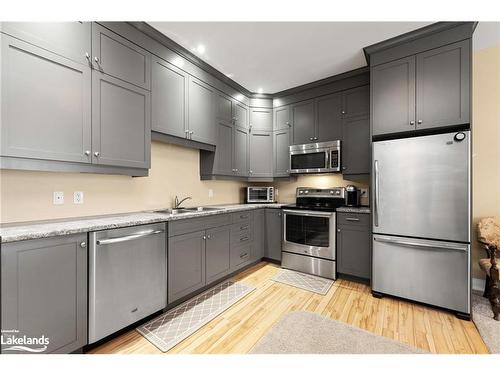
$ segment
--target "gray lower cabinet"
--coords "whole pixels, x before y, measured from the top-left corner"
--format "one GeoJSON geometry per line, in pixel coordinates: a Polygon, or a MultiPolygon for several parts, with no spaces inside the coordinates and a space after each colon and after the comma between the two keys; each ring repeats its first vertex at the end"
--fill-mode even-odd
{"type": "Polygon", "coordinates": [[[151,126],[151,95],[149,91],[93,70],[92,105],[92,162],[98,164],[139,168],[150,168],[151,126]]]}
{"type": "Polygon", "coordinates": [[[336,238],[337,250],[337,269],[339,273],[366,279],[371,279],[371,237],[370,214],[343,213],[337,212],[337,234],[336,238]]]}
{"type": "Polygon", "coordinates": [[[168,302],[171,303],[201,288],[205,285],[205,231],[199,231],[171,237],[168,241],[168,302]]]}
{"type": "Polygon", "coordinates": [[[88,66],[78,63],[6,35],[0,33],[1,49],[1,129],[1,155],[5,156],[38,159],[91,163],[91,70],[88,66]],[[71,105],[66,101],[71,99],[71,105]]]}
{"type": "Polygon", "coordinates": [[[316,140],[315,125],[315,100],[307,100],[291,105],[291,113],[293,133],[293,144],[303,144],[312,142],[316,140]]]}
{"type": "Polygon", "coordinates": [[[291,134],[290,129],[285,129],[281,130],[275,130],[273,133],[273,160],[274,168],[273,177],[285,177],[289,176],[289,150],[291,134]]]}
{"type": "MultiPolygon", "coordinates": [[[[48,339],[47,349],[42,353],[71,353],[87,344],[87,234],[72,235],[2,244],[1,260],[1,330],[19,330],[15,336],[37,338],[43,336],[48,339]]],[[[2,353],[26,353],[7,350],[10,345],[2,345],[2,353]]],[[[8,335],[4,333],[4,341],[8,335]]]]}
{"type": "Polygon", "coordinates": [[[273,135],[272,131],[261,131],[252,129],[250,133],[249,148],[249,177],[273,177],[273,164],[269,157],[273,152],[273,135]]]}
{"type": "Polygon", "coordinates": [[[281,247],[283,234],[282,217],[282,213],[281,209],[277,209],[265,208],[265,223],[266,227],[265,234],[265,257],[277,261],[281,261],[281,247]]]}
{"type": "Polygon", "coordinates": [[[333,141],[342,139],[342,94],[341,92],[329,95],[316,99],[316,116],[317,124],[316,137],[319,142],[333,141]]]}
{"type": "Polygon", "coordinates": [[[239,176],[248,176],[248,172],[249,170],[248,165],[249,137],[249,133],[248,129],[236,127],[234,128],[233,167],[233,174],[239,176]]]}
{"type": "Polygon", "coordinates": [[[214,159],[214,164],[213,173],[219,175],[224,175],[229,176],[234,174],[233,161],[233,157],[234,127],[230,123],[222,122],[218,122],[217,127],[217,141],[214,159]]]}
{"type": "Polygon", "coordinates": [[[370,122],[369,115],[362,115],[355,117],[351,117],[343,119],[343,133],[342,156],[342,171],[343,175],[370,174],[371,168],[371,153],[370,130],[370,122]]]}
{"type": "Polygon", "coordinates": [[[272,131],[273,129],[273,110],[269,108],[259,108],[252,107],[250,110],[250,128],[253,129],[272,131]]]}
{"type": "Polygon", "coordinates": [[[209,85],[191,76],[189,77],[188,98],[188,124],[187,129],[189,132],[189,138],[195,141],[213,145],[217,144],[216,143],[215,102],[215,92],[209,85]]]}
{"type": "Polygon", "coordinates": [[[185,72],[171,64],[161,59],[154,57],[152,63],[152,86],[151,90],[152,112],[152,130],[158,132],[183,138],[186,137],[187,113],[187,102],[188,76],[185,72]]]}
{"type": "Polygon", "coordinates": [[[59,55],[85,65],[89,64],[87,54],[91,54],[91,22],[53,22],[49,23],[43,22],[2,22],[0,25],[0,31],[59,55]]]}
{"type": "Polygon", "coordinates": [[[415,56],[411,56],[406,58],[401,59],[384,64],[376,66],[371,69],[371,105],[372,127],[372,135],[380,135],[388,133],[395,133],[415,130],[415,56]]]}
{"type": "Polygon", "coordinates": [[[283,107],[274,108],[273,111],[273,129],[276,130],[290,129],[292,127],[291,122],[290,106],[281,106],[283,107]]]}
{"type": "Polygon", "coordinates": [[[252,262],[253,261],[261,260],[264,256],[265,242],[265,232],[266,228],[265,223],[265,209],[258,209],[253,212],[253,244],[250,258],[252,262]]]}
{"type": "Polygon", "coordinates": [[[206,231],[206,247],[205,251],[206,253],[206,284],[208,284],[227,275],[230,271],[230,247],[231,225],[220,227],[209,230],[206,231]]]}
{"type": "Polygon", "coordinates": [[[92,25],[92,62],[94,69],[111,76],[140,87],[149,90],[151,86],[151,57],[150,53],[124,38],[102,26],[94,22],[92,25]]]}

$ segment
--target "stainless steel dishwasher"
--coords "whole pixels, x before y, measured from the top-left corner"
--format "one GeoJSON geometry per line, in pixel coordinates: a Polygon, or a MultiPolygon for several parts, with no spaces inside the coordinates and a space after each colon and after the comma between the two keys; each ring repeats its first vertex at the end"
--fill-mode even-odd
{"type": "Polygon", "coordinates": [[[100,231],[90,233],[89,241],[90,245],[89,252],[89,343],[93,343],[165,307],[167,303],[166,223],[155,224],[100,231]]]}

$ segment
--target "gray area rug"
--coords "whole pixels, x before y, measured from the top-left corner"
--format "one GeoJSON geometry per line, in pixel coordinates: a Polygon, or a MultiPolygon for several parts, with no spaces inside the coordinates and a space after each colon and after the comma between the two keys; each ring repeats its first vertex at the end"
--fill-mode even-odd
{"type": "Polygon", "coordinates": [[[493,320],[493,313],[488,299],[481,296],[473,291],[472,296],[472,300],[473,320],[482,338],[489,350],[493,354],[500,354],[500,321],[493,320]]]}
{"type": "Polygon", "coordinates": [[[323,278],[290,270],[286,269],[281,269],[271,280],[282,283],[306,290],[323,295],[327,294],[327,293],[335,281],[323,278]]]}
{"type": "Polygon", "coordinates": [[[338,321],[329,319],[318,314],[304,311],[296,311],[288,314],[281,320],[256,344],[250,353],[257,354],[420,354],[425,352],[394,340],[373,334],[369,332],[338,321]]]}
{"type": "Polygon", "coordinates": [[[227,309],[247,295],[252,292],[255,288],[240,282],[235,282],[231,280],[227,280],[196,296],[137,328],[136,330],[164,353],[199,329],[227,309]]]}

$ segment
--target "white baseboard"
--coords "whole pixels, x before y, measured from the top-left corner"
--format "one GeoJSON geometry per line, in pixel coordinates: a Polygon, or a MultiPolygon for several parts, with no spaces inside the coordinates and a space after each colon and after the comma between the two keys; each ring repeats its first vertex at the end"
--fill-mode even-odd
{"type": "Polygon", "coordinates": [[[485,279],[472,278],[472,289],[474,290],[483,292],[485,287],[485,279]]]}

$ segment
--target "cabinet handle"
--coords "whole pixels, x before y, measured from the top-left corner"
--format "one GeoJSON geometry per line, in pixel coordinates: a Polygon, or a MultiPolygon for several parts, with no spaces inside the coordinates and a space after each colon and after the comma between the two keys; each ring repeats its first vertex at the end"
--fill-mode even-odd
{"type": "Polygon", "coordinates": [[[423,121],[422,120],[418,120],[417,124],[418,122],[418,124],[422,124],[423,121]]]}
{"type": "Polygon", "coordinates": [[[241,238],[240,237],[240,242],[243,242],[248,240],[249,239],[248,236],[246,236],[241,238]]]}
{"type": "Polygon", "coordinates": [[[281,212],[277,214],[279,215],[278,216],[282,217],[280,216],[282,216],[281,212]]]}
{"type": "Polygon", "coordinates": [[[86,150],[84,154],[87,156],[88,156],[92,153],[88,150],[86,150]]]}
{"type": "Polygon", "coordinates": [[[314,137],[314,140],[318,140],[318,138],[316,137],[314,137]]]}
{"type": "Polygon", "coordinates": [[[346,222],[347,221],[359,222],[361,220],[358,218],[346,218],[346,222]]]}
{"type": "Polygon", "coordinates": [[[291,127],[291,125],[289,121],[288,120],[285,124],[290,127],[291,127]]]}
{"type": "Polygon", "coordinates": [[[240,226],[240,230],[244,230],[248,229],[248,225],[244,226],[240,226]]]}
{"type": "Polygon", "coordinates": [[[207,235],[207,239],[211,240],[209,239],[211,239],[211,235],[209,235],[211,234],[207,235]]]}
{"type": "Polygon", "coordinates": [[[415,121],[411,120],[413,121],[410,121],[410,125],[415,125],[415,121]]]}
{"type": "Polygon", "coordinates": [[[312,141],[313,139],[313,137],[308,138],[312,141]]]}
{"type": "Polygon", "coordinates": [[[86,248],[87,245],[85,241],[84,241],[79,244],[81,248],[86,248]]]}
{"type": "Polygon", "coordinates": [[[248,215],[240,215],[240,219],[244,219],[248,218],[248,215]]]}
{"type": "Polygon", "coordinates": [[[91,66],[91,57],[89,53],[87,52],[86,51],[85,56],[91,66]]]}
{"type": "Polygon", "coordinates": [[[341,230],[339,229],[337,229],[337,232],[341,232],[341,230]]]}
{"type": "Polygon", "coordinates": [[[206,235],[203,235],[202,238],[204,240],[206,240],[207,239],[206,235]]]}
{"type": "Polygon", "coordinates": [[[249,174],[252,174],[254,172],[251,170],[249,170],[249,174]]]}
{"type": "Polygon", "coordinates": [[[94,58],[94,61],[99,64],[99,59],[96,55],[94,58]]]}
{"type": "Polygon", "coordinates": [[[95,153],[94,151],[94,156],[97,157],[99,157],[100,154],[97,150],[95,153]]]}
{"type": "Polygon", "coordinates": [[[341,113],[343,115],[347,114],[346,113],[346,111],[342,110],[341,113]]]}
{"type": "Polygon", "coordinates": [[[241,259],[247,257],[248,255],[248,253],[243,253],[245,254],[241,254],[240,257],[241,259]]]}
{"type": "Polygon", "coordinates": [[[347,168],[347,166],[342,166],[342,170],[346,170],[347,168]]]}

